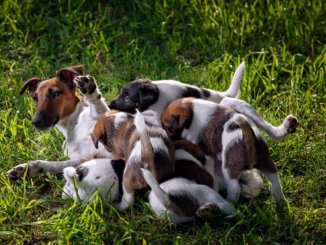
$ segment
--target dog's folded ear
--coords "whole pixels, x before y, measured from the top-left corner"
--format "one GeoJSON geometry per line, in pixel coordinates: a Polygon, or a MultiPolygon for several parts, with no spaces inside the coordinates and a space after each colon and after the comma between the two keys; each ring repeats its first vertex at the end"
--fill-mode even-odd
{"type": "Polygon", "coordinates": [[[141,85],[140,91],[139,106],[142,108],[137,108],[142,111],[147,109],[148,107],[149,106],[153,104],[157,101],[159,94],[158,88],[153,84],[150,82],[148,82],[141,85]]]}
{"type": "Polygon", "coordinates": [[[35,92],[39,84],[42,80],[41,79],[37,77],[34,77],[25,82],[23,86],[20,90],[20,95],[22,95],[25,91],[27,88],[29,95],[29,96],[33,96],[33,95],[35,92]]]}
{"type": "Polygon", "coordinates": [[[58,70],[56,74],[62,83],[63,82],[68,85],[69,88],[72,89],[76,86],[75,85],[73,81],[75,77],[79,75],[83,75],[83,66],[81,65],[78,65],[74,66],[68,67],[58,70]]]}
{"type": "Polygon", "coordinates": [[[96,149],[98,149],[98,145],[99,141],[101,141],[105,144],[107,142],[104,142],[105,136],[104,122],[104,118],[102,117],[100,117],[97,121],[94,128],[92,133],[91,134],[91,138],[93,142],[96,149]]]}

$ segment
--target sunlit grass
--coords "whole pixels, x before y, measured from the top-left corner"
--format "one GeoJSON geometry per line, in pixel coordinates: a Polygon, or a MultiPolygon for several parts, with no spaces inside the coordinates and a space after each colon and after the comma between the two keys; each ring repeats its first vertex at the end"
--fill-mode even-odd
{"type": "Polygon", "coordinates": [[[326,209],[325,104],[326,98],[325,83],[326,53],[325,4],[323,0],[287,1],[162,1],[38,1],[5,0],[0,3],[0,165],[0,242],[5,244],[50,242],[87,244],[100,243],[136,243],[215,244],[219,243],[236,244],[268,244],[272,243],[289,244],[321,243],[326,240],[326,209]],[[47,175],[32,179],[24,179],[16,183],[9,182],[5,176],[6,171],[17,164],[35,159],[64,160],[62,149],[63,138],[58,131],[41,132],[32,127],[31,121],[34,111],[34,103],[25,96],[19,96],[19,90],[24,81],[34,76],[45,78],[53,76],[56,70],[69,65],[83,64],[86,72],[96,77],[107,100],[114,98],[126,82],[136,78],[166,79],[173,78],[184,82],[222,91],[228,87],[235,69],[242,61],[246,61],[246,70],[242,83],[240,98],[250,102],[264,118],[277,125],[290,113],[299,117],[300,125],[296,133],[279,142],[273,142],[267,137],[273,157],[278,166],[285,194],[289,202],[288,213],[277,211],[266,183],[258,199],[239,201],[237,214],[228,218],[218,214],[207,222],[195,222],[181,227],[169,226],[165,220],[157,219],[140,197],[133,208],[124,214],[117,213],[112,206],[97,197],[93,203],[85,204],[60,198],[64,180],[59,176],[47,175]]]}

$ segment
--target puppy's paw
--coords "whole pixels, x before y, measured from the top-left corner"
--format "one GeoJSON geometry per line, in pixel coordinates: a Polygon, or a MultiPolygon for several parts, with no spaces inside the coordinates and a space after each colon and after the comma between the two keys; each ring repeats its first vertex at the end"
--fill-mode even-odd
{"type": "Polygon", "coordinates": [[[74,81],[77,86],[77,87],[81,94],[82,94],[86,97],[94,99],[98,99],[101,98],[101,94],[99,93],[98,88],[96,81],[92,76],[87,75],[85,76],[76,76],[74,79],[74,81]]]}
{"type": "Polygon", "coordinates": [[[196,216],[202,219],[206,219],[212,217],[213,211],[217,209],[218,208],[216,204],[209,202],[206,203],[197,209],[196,214],[196,216]]]}
{"type": "Polygon", "coordinates": [[[299,123],[297,118],[292,115],[288,115],[284,121],[284,126],[286,129],[288,133],[292,133],[295,132],[297,127],[299,123]]]}

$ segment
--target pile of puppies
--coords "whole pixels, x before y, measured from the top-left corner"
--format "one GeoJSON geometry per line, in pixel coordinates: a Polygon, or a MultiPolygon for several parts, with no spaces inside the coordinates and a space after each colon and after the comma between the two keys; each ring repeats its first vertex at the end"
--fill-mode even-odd
{"type": "Polygon", "coordinates": [[[287,116],[281,125],[276,127],[263,120],[249,104],[237,98],[245,66],[243,62],[237,69],[228,90],[224,92],[220,92],[185,84],[172,80],[153,81],[145,79],[136,80],[127,84],[121,91],[120,95],[107,106],[101,94],[94,78],[88,75],[84,76],[82,66],[67,67],[58,71],[55,77],[45,80],[36,77],[26,81],[20,92],[22,95],[26,90],[36,103],[36,111],[32,122],[37,129],[45,130],[56,127],[66,138],[65,153],[70,159],[66,161],[50,161],[38,160],[18,165],[7,172],[7,176],[15,180],[25,175],[32,177],[46,172],[55,173],[63,173],[66,180],[62,196],[76,199],[87,200],[97,191],[120,211],[124,211],[133,204],[136,190],[150,188],[149,205],[159,217],[166,215],[171,223],[181,223],[189,221],[196,217],[207,218],[217,207],[223,214],[230,214],[235,210],[231,203],[236,203],[240,195],[249,198],[257,196],[262,189],[262,179],[258,173],[257,169],[271,181],[273,195],[276,201],[285,201],[275,164],[271,158],[267,145],[258,128],[264,131],[274,140],[280,140],[288,134],[294,132],[299,121],[292,115],[287,116]],[[226,200],[219,192],[224,189],[227,193],[226,200]]]}

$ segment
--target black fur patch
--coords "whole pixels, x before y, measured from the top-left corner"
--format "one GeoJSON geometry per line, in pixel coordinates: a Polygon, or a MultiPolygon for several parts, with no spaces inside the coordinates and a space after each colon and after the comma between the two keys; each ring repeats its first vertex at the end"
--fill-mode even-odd
{"type": "Polygon", "coordinates": [[[121,195],[123,194],[122,183],[122,179],[125,166],[125,161],[123,160],[113,160],[112,159],[111,164],[113,168],[113,169],[117,175],[118,176],[119,188],[119,194],[121,195]]]}
{"type": "Polygon", "coordinates": [[[211,93],[208,89],[202,88],[201,91],[204,97],[208,98],[211,94],[211,93]]]}
{"type": "Polygon", "coordinates": [[[185,90],[182,93],[182,97],[194,97],[199,98],[201,97],[199,89],[193,88],[194,87],[189,87],[187,86],[185,90]]]}
{"type": "Polygon", "coordinates": [[[76,168],[76,173],[77,173],[79,177],[79,181],[81,181],[85,178],[83,177],[86,177],[89,171],[89,170],[88,168],[83,166],[80,166],[76,168]]]}
{"type": "Polygon", "coordinates": [[[199,205],[196,199],[184,192],[185,193],[170,193],[169,196],[170,200],[176,205],[177,209],[178,210],[173,210],[175,211],[180,215],[182,215],[190,217],[194,215],[199,207],[199,205]]]}

